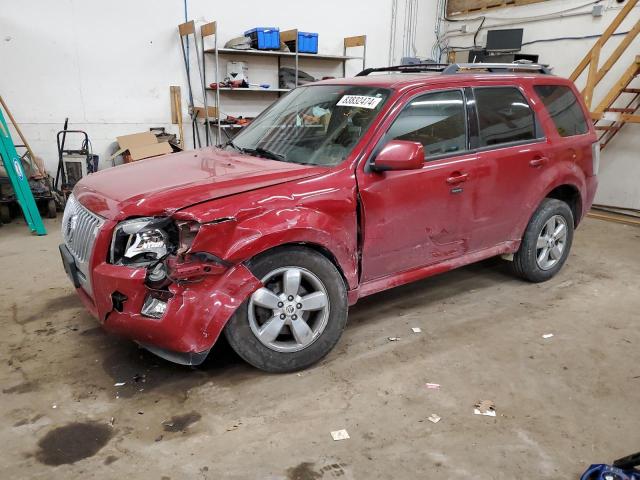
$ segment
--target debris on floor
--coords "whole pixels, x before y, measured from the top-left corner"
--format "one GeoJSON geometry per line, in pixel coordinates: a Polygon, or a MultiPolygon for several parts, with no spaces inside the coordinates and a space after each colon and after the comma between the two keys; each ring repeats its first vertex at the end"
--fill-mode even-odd
{"type": "Polygon", "coordinates": [[[340,429],[342,430],[333,431],[332,430],[331,435],[334,441],[349,439],[350,437],[346,429],[340,429]]]}
{"type": "Polygon", "coordinates": [[[226,429],[227,432],[233,431],[238,429],[242,423],[243,422],[238,422],[233,425],[227,428],[226,429]]]}
{"type": "Polygon", "coordinates": [[[391,341],[399,341],[400,339],[400,337],[388,337],[388,340],[391,341]]]}
{"type": "Polygon", "coordinates": [[[425,386],[427,389],[431,389],[438,390],[440,389],[440,384],[434,383],[426,383],[425,386]]]}
{"type": "Polygon", "coordinates": [[[473,414],[478,415],[490,416],[495,417],[496,415],[494,402],[490,400],[482,400],[476,403],[473,414]]]}
{"type": "Polygon", "coordinates": [[[421,333],[422,331],[420,327],[412,327],[413,334],[414,333],[421,333]]]}
{"type": "Polygon", "coordinates": [[[432,413],[427,419],[434,424],[439,422],[441,419],[441,417],[436,414],[434,414],[432,413]]]}
{"type": "Polygon", "coordinates": [[[550,338],[554,336],[554,334],[550,333],[546,334],[543,334],[542,337],[544,339],[546,339],[550,338]]]}
{"type": "Polygon", "coordinates": [[[125,382],[118,382],[114,384],[114,387],[118,387],[123,386],[127,383],[125,382]]]}

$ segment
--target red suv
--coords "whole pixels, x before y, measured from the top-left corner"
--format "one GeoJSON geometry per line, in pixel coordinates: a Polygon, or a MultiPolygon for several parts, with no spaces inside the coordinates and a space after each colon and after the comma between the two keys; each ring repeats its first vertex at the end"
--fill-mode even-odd
{"type": "Polygon", "coordinates": [[[600,148],[586,109],[572,82],[550,75],[541,66],[506,65],[400,66],[365,71],[355,78],[324,81],[297,88],[276,102],[223,148],[208,148],[154,158],[108,169],[82,179],[70,197],[63,217],[61,252],[64,266],[84,303],[108,331],[128,337],[159,356],[183,364],[200,364],[222,333],[241,357],[256,367],[273,372],[293,371],[314,364],[334,347],[346,325],[348,307],[364,296],[500,254],[520,277],[536,283],[553,277],[567,260],[575,228],[594,200],[600,148]]]}

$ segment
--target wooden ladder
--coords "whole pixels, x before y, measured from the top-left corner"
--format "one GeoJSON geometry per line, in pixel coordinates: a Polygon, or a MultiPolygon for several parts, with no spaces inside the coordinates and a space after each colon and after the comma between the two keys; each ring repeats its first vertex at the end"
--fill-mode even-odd
{"type": "Polygon", "coordinates": [[[592,120],[600,133],[601,148],[604,148],[626,123],[640,123],[640,115],[636,115],[640,105],[640,88],[634,88],[630,85],[640,72],[640,56],[636,56],[632,63],[595,109],[592,108],[594,90],[615,64],[640,32],[640,18],[625,35],[606,61],[600,67],[600,54],[603,47],[614,34],[624,20],[640,0],[629,0],[578,65],[569,78],[575,82],[588,67],[586,84],[582,92],[585,102],[591,113],[592,120]],[[617,107],[613,106],[619,101],[623,101],[624,107],[617,107]]]}
{"type": "Polygon", "coordinates": [[[633,62],[600,103],[591,114],[595,125],[596,130],[600,132],[599,138],[602,150],[626,123],[640,123],[640,117],[637,113],[640,108],[640,88],[633,88],[629,85],[637,78],[640,73],[640,56],[636,56],[633,62]],[[613,107],[619,100],[623,102],[624,107],[613,107]]]}

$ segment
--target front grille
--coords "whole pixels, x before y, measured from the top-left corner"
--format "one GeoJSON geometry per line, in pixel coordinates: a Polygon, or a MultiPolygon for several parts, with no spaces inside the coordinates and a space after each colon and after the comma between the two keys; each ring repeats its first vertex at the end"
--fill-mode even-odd
{"type": "Polygon", "coordinates": [[[80,282],[85,290],[90,294],[92,293],[89,271],[89,264],[96,236],[98,232],[104,223],[104,219],[88,210],[77,201],[72,194],[67,201],[62,221],[62,235],[65,244],[73,256],[79,273],[80,282]]]}

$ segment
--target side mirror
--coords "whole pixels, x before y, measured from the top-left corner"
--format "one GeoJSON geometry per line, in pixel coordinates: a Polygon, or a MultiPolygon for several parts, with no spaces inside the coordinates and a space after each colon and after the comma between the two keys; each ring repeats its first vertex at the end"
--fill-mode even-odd
{"type": "Polygon", "coordinates": [[[383,148],[374,160],[372,167],[373,171],[402,170],[409,170],[422,168],[424,164],[424,146],[419,142],[396,140],[390,140],[383,148]]]}

